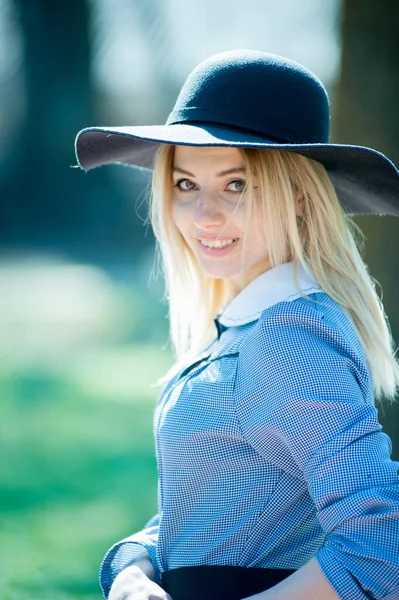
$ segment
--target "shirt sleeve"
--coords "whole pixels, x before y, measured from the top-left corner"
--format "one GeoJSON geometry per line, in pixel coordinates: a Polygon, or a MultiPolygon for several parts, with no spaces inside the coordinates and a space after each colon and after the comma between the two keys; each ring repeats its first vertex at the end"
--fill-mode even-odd
{"type": "Polygon", "coordinates": [[[100,584],[105,598],[109,598],[108,597],[113,581],[120,572],[141,557],[148,554],[151,560],[155,573],[155,582],[160,583],[160,573],[157,562],[156,552],[158,539],[159,523],[159,516],[155,515],[146,525],[143,530],[128,537],[118,542],[109,549],[102,562],[100,572],[100,584]]]}
{"type": "Polygon", "coordinates": [[[391,598],[399,594],[399,489],[398,464],[391,460],[391,440],[381,429],[373,399],[371,377],[353,329],[344,317],[337,320],[305,300],[301,299],[288,303],[281,303],[271,308],[241,347],[238,363],[235,397],[237,413],[245,438],[257,451],[282,469],[305,480],[326,538],[316,557],[324,574],[340,598],[356,600],[391,598]]]}

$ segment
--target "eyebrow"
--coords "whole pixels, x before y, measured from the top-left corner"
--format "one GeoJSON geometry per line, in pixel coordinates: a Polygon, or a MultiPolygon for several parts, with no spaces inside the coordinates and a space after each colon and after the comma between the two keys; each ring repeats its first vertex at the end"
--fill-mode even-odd
{"type": "MultiPolygon", "coordinates": [[[[233,167],[229,169],[221,171],[217,173],[216,172],[216,177],[221,177],[234,173],[245,173],[246,171],[245,167],[241,166],[239,167],[233,167]]],[[[195,177],[195,175],[187,171],[176,165],[176,166],[173,167],[173,172],[179,172],[183,174],[187,175],[191,177],[195,177]]]]}

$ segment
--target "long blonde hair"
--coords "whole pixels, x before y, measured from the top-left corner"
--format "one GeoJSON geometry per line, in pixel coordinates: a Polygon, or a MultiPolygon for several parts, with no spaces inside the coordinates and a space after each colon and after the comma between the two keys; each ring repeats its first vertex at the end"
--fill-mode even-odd
{"type": "MultiPolygon", "coordinates": [[[[247,227],[255,210],[263,230],[272,267],[290,261],[310,270],[326,293],[349,312],[371,373],[376,398],[393,399],[399,386],[399,366],[394,354],[394,346],[384,309],[375,289],[376,282],[370,275],[361,255],[363,251],[363,237],[359,228],[344,212],[325,168],[319,163],[297,153],[272,150],[242,148],[242,153],[246,169],[247,185],[245,195],[247,227]],[[301,213],[298,217],[294,198],[297,193],[301,199],[301,213]],[[254,177],[259,191],[254,193],[254,177]]],[[[203,349],[215,336],[214,318],[227,299],[227,288],[224,280],[211,278],[202,272],[193,253],[175,225],[171,215],[173,198],[172,171],[175,146],[161,145],[155,160],[150,207],[152,225],[157,242],[157,257],[161,262],[166,284],[165,294],[169,309],[170,338],[177,365],[190,359],[203,349]]],[[[169,376],[172,370],[160,382],[169,376]]]]}

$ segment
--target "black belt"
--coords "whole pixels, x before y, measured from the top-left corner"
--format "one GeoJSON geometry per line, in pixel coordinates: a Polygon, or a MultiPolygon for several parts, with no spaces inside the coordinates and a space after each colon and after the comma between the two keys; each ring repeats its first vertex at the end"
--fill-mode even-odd
{"type": "Polygon", "coordinates": [[[172,600],[239,600],[269,589],[296,571],[292,570],[229,566],[191,566],[169,570],[162,573],[161,587],[172,596],[172,600]]]}

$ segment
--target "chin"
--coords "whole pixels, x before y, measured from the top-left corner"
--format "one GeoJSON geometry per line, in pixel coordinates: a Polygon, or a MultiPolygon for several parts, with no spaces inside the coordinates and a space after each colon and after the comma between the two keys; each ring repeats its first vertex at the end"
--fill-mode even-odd
{"type": "Polygon", "coordinates": [[[223,269],[213,269],[205,268],[200,265],[201,269],[205,275],[211,278],[218,279],[226,279],[234,277],[237,273],[237,272],[233,270],[229,271],[227,269],[221,270],[223,269]]]}

